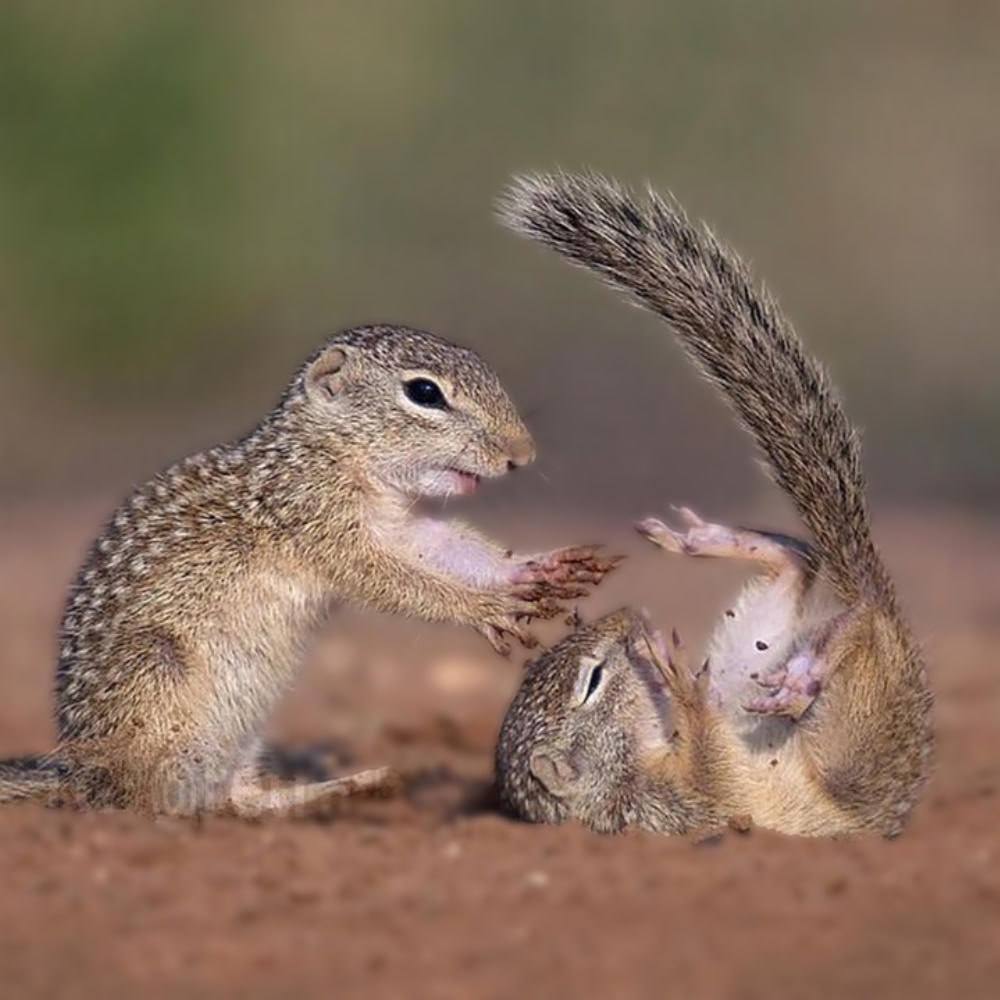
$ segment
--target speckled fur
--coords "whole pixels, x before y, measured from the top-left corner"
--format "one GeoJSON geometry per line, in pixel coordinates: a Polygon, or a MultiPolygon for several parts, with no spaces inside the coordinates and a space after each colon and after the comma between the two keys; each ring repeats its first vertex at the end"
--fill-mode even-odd
{"type": "Polygon", "coordinates": [[[56,695],[60,744],[47,769],[12,761],[0,768],[0,801],[59,793],[88,804],[184,813],[226,806],[235,783],[252,781],[260,729],[296,672],[307,637],[340,603],[474,627],[503,651],[508,636],[530,641],[522,622],[558,612],[560,597],[581,594],[609,568],[588,550],[582,557],[518,557],[461,525],[430,521],[410,513],[416,496],[453,492],[463,480],[452,471],[492,478],[533,459],[533,443],[495,372],[473,352],[426,333],[402,327],[368,326],[336,334],[301,366],[276,409],[243,439],[185,459],[136,489],[119,507],[87,556],[69,596],[61,630],[56,695]],[[431,376],[446,390],[449,411],[423,410],[404,399],[402,382],[415,374],[431,376]],[[470,554],[491,573],[462,573],[470,554]]]}
{"type": "MultiPolygon", "coordinates": [[[[650,191],[645,201],[601,176],[555,174],[518,178],[501,202],[500,215],[509,226],[599,274],[668,321],[699,371],[719,388],[757,443],[777,484],[789,494],[812,536],[812,545],[704,523],[689,511],[687,535],[650,518],[639,530],[671,552],[742,557],[761,562],[765,571],[721,620],[709,648],[720,680],[706,683],[695,702],[707,753],[685,759],[676,732],[651,751],[639,753],[632,738],[636,712],[609,698],[601,718],[620,738],[605,754],[579,751],[598,745],[593,713],[567,703],[557,678],[579,673],[581,652],[594,647],[594,627],[552,651],[527,675],[504,724],[497,764],[500,786],[511,808],[530,819],[554,821],[574,816],[599,829],[616,829],[628,821],[667,832],[695,829],[739,815],[790,833],[899,832],[927,779],[932,748],[931,699],[919,650],[898,609],[892,583],[871,537],[858,439],[823,368],[809,355],[769,294],[755,287],[747,266],[706,227],[691,224],[677,203],[650,191]],[[605,810],[593,790],[554,797],[528,765],[540,742],[568,753],[576,771],[619,786],[613,794],[630,808],[605,810]],[[789,709],[791,666],[822,678],[789,709]],[[740,702],[741,687],[775,675],[784,671],[767,698],[740,702]],[[697,538],[730,540],[699,550],[697,538]],[[678,768],[690,790],[678,793],[678,768]]],[[[640,702],[642,662],[622,640],[614,645],[619,691],[640,702]]],[[[663,682],[681,718],[693,710],[677,703],[676,680],[663,682]]]]}
{"type": "Polygon", "coordinates": [[[730,793],[727,749],[718,719],[707,710],[689,674],[678,674],[669,690],[658,676],[648,646],[656,640],[643,616],[624,608],[579,629],[526,666],[524,678],[506,714],[496,748],[497,783],[502,802],[511,813],[535,822],[559,823],[575,817],[601,833],[616,833],[633,824],[671,834],[713,828],[725,822],[730,793]],[[537,777],[537,755],[560,761],[572,772],[572,786],[567,795],[537,777]],[[578,682],[589,666],[599,662],[608,677],[596,703],[579,704],[578,682]],[[660,753],[663,731],[671,733],[670,754],[660,753]]]}

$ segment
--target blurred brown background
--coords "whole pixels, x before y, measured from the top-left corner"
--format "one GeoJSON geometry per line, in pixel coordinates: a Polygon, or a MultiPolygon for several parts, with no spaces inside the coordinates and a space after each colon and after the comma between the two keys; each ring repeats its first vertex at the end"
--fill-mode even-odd
{"type": "MultiPolygon", "coordinates": [[[[877,533],[930,662],[939,734],[938,771],[909,831],[900,841],[797,842],[759,832],[706,847],[639,834],[605,840],[581,830],[525,828],[496,815],[490,796],[492,744],[522,661],[501,662],[471,633],[348,612],[323,635],[271,735],[293,748],[317,742],[341,769],[391,762],[408,779],[405,795],[320,823],[151,822],[139,816],[63,814],[22,806],[0,809],[0,994],[13,996],[718,997],[876,997],[994,997],[1000,976],[1000,784],[996,753],[1000,698],[1000,529],[993,518],[1000,492],[1000,280],[1000,4],[971,0],[819,3],[805,0],[260,2],[3,0],[0,24],[0,757],[51,747],[51,674],[64,587],[101,520],[124,490],[179,456],[245,431],[273,404],[299,360],[334,328],[380,319],[422,326],[477,348],[501,371],[541,444],[536,469],[493,485],[460,510],[523,549],[604,538],[631,558],[582,608],[586,617],[628,601],[697,642],[741,574],[732,566],[666,560],[633,537],[628,521],[680,499],[718,518],[793,522],[722,405],[694,375],[658,322],[493,222],[492,201],[515,170],[586,167],[671,190],[747,255],[844,390],[850,414],[864,427],[877,533]]],[[[553,622],[539,631],[550,642],[566,627],[553,622]]]]}
{"type": "Polygon", "coordinates": [[[942,499],[989,505],[1000,493],[997,315],[1000,310],[1000,117],[997,113],[1000,6],[983,2],[767,2],[380,3],[6,2],[0,10],[0,408],[3,497],[126,485],[181,453],[243,430],[269,407],[300,358],[325,332],[360,321],[390,319],[421,325],[481,349],[503,373],[540,436],[546,485],[518,485],[516,498],[579,504],[622,517],[666,494],[698,497],[755,487],[747,448],[651,319],[623,307],[596,284],[499,229],[491,204],[513,170],[590,166],[632,182],[668,187],[747,254],[845,390],[851,413],[866,427],[870,470],[878,496],[920,504],[942,499]]]}

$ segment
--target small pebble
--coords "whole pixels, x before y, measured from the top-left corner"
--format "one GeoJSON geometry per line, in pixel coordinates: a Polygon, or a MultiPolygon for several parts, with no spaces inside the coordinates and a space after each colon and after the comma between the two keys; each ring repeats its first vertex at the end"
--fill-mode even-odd
{"type": "Polygon", "coordinates": [[[527,885],[534,888],[543,888],[549,884],[550,878],[546,872],[539,870],[535,870],[528,873],[525,879],[527,885]]]}

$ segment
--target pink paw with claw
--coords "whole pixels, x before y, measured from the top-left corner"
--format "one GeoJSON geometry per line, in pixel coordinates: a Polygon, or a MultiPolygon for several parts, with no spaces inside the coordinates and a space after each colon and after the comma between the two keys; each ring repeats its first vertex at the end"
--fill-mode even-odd
{"type": "Polygon", "coordinates": [[[538,643],[525,626],[534,619],[551,619],[564,612],[563,601],[584,596],[623,560],[624,556],[604,556],[597,545],[568,547],[540,555],[518,559],[510,568],[509,582],[502,586],[503,611],[500,616],[483,621],[478,628],[498,653],[507,657],[511,650],[507,637],[515,639],[529,649],[538,643]]]}
{"type": "Polygon", "coordinates": [[[674,510],[685,526],[680,529],[674,528],[654,516],[635,523],[636,530],[648,540],[669,552],[693,556],[705,554],[723,554],[737,545],[736,536],[732,529],[704,521],[699,515],[689,508],[674,506],[674,510]]]}
{"type": "Polygon", "coordinates": [[[762,687],[772,689],[768,695],[753,699],[743,707],[749,712],[784,716],[797,720],[808,710],[821,692],[824,674],[822,661],[811,652],[802,652],[792,656],[788,661],[759,676],[755,681],[762,687]]]}
{"type": "Polygon", "coordinates": [[[710,684],[710,666],[707,659],[698,670],[691,670],[686,647],[676,628],[672,630],[669,645],[660,632],[647,624],[645,631],[648,650],[670,693],[681,705],[689,709],[695,709],[705,704],[710,684]]]}
{"type": "Polygon", "coordinates": [[[593,585],[599,584],[605,576],[619,565],[625,556],[604,556],[599,545],[584,545],[564,548],[522,560],[513,571],[512,582],[518,592],[561,599],[570,599],[586,596],[593,585]]]}

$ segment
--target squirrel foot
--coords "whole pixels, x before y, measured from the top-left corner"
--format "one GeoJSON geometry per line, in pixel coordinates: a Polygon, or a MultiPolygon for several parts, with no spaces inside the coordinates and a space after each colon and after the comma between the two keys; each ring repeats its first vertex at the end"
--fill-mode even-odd
{"type": "Polygon", "coordinates": [[[705,521],[688,507],[673,507],[684,524],[683,528],[674,528],[657,518],[651,517],[635,523],[636,530],[648,540],[668,552],[696,557],[730,558],[750,561],[769,567],[772,572],[779,572],[790,566],[796,565],[794,557],[801,554],[774,536],[749,529],[734,528],[705,521]]]}
{"type": "Polygon", "coordinates": [[[241,818],[254,819],[270,816],[295,816],[316,817],[325,816],[336,802],[350,797],[376,795],[389,797],[402,789],[402,778],[392,767],[381,767],[360,772],[333,780],[285,786],[271,789],[261,787],[252,781],[238,783],[231,791],[227,811],[241,818]]]}
{"type": "Polygon", "coordinates": [[[756,680],[760,686],[772,689],[768,695],[754,699],[744,705],[745,710],[752,713],[784,716],[797,720],[806,712],[820,694],[826,673],[823,660],[810,650],[793,655],[788,661],[760,675],[756,680]]]}
{"type": "Polygon", "coordinates": [[[688,507],[673,507],[684,523],[683,529],[673,528],[658,518],[650,517],[636,523],[636,530],[654,544],[669,552],[693,556],[709,555],[714,556],[742,555],[747,541],[745,536],[751,533],[707,522],[688,507]]]}

